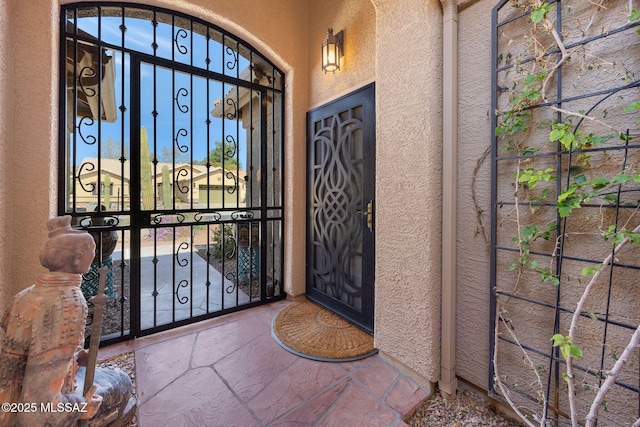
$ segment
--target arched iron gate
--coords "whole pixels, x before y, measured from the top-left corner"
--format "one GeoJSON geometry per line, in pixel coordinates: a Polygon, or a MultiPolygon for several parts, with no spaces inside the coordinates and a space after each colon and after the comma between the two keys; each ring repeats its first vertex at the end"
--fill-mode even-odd
{"type": "Polygon", "coordinates": [[[62,5],[61,15],[60,75],[65,77],[60,86],[59,185],[59,214],[71,215],[76,226],[90,230],[98,244],[94,264],[83,280],[83,291],[88,299],[95,291],[98,266],[108,266],[107,284],[108,302],[103,329],[103,343],[148,334],[285,297],[282,289],[283,155],[283,122],[284,74],[247,43],[217,27],[181,13],[135,4],[105,2],[62,5]]]}

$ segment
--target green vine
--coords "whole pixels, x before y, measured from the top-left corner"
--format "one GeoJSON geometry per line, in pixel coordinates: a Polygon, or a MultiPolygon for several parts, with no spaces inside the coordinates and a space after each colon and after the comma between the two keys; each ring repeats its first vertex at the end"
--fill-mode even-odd
{"type": "MultiPolygon", "coordinates": [[[[509,91],[508,109],[498,112],[500,120],[495,129],[495,134],[503,143],[501,150],[517,156],[513,179],[517,233],[512,239],[518,250],[517,260],[509,265],[508,271],[518,271],[514,293],[525,269],[538,273],[543,283],[560,284],[560,278],[554,270],[553,261],[560,239],[568,235],[561,235],[557,222],[536,224],[536,204],[549,204],[549,197],[555,193],[554,207],[561,221],[569,218],[586,205],[598,207],[608,204],[619,207],[626,204],[621,198],[621,188],[627,184],[640,183],[640,168],[626,166],[621,172],[611,173],[593,168],[592,150],[612,141],[619,140],[626,144],[634,138],[606,122],[607,110],[601,118],[592,117],[583,111],[572,111],[550,101],[547,94],[549,84],[564,64],[570,61],[573,53],[568,51],[556,29],[551,13],[557,4],[541,0],[512,1],[512,5],[528,10],[532,31],[524,39],[529,41],[536,60],[529,69],[525,69],[511,53],[500,54],[500,59],[506,58],[514,63],[515,79],[509,91]],[[542,241],[556,241],[550,267],[541,266],[539,261],[532,258],[533,246],[542,241]],[[556,150],[566,158],[575,159],[559,171],[545,163],[541,168],[535,164],[537,156],[545,150],[552,155],[556,150]],[[544,124],[533,119],[533,109],[542,106],[553,111],[563,119],[544,124]],[[549,47],[544,47],[538,39],[538,31],[543,31],[552,36],[557,46],[558,55],[548,55],[549,47]],[[544,145],[536,142],[536,147],[527,145],[532,129],[549,129],[544,145]],[[606,130],[602,133],[586,132],[571,122],[578,121],[579,126],[585,120],[606,130]],[[524,221],[521,210],[529,206],[529,214],[524,221]],[[567,182],[558,183],[558,174],[565,174],[567,182]]],[[[640,225],[630,226],[638,209],[628,216],[625,224],[606,224],[605,217],[601,212],[600,226],[581,234],[598,234],[613,247],[612,253],[600,263],[581,268],[581,275],[590,278],[573,316],[568,334],[556,333],[551,338],[554,348],[558,348],[566,362],[567,369],[563,376],[568,384],[568,395],[572,425],[577,426],[573,361],[582,359],[583,351],[575,339],[576,323],[588,294],[604,267],[612,263],[615,255],[625,244],[640,244],[640,225]]],[[[634,122],[640,124],[640,118],[635,117],[640,110],[640,101],[627,102],[620,111],[634,115],[634,122]]],[[[640,11],[631,8],[628,18],[629,22],[640,21],[640,11]]],[[[598,408],[591,408],[586,425],[593,421],[598,408]]],[[[604,8],[603,1],[595,2],[594,16],[604,8]]],[[[595,403],[601,402],[606,391],[599,390],[595,403]]],[[[634,75],[627,70],[622,76],[623,81],[634,75]]],[[[600,68],[587,65],[583,70],[591,70],[600,68]]],[[[615,360],[617,366],[619,359],[617,352],[615,360]]],[[[499,308],[501,320],[506,323],[499,308]]]]}

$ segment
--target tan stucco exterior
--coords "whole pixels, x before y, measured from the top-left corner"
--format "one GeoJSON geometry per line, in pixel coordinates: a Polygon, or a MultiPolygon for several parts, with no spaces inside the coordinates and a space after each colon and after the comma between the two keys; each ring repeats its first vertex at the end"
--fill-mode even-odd
{"type": "Polygon", "coordinates": [[[377,101],[377,138],[376,295],[375,342],[382,352],[406,364],[432,382],[438,381],[440,346],[432,346],[440,337],[440,285],[441,151],[441,13],[438,1],[380,1],[376,3],[377,13],[376,79],[377,101]],[[423,94],[439,94],[432,97],[423,94]]]}
{"type": "MultiPolygon", "coordinates": [[[[9,163],[2,161],[0,165],[0,187],[0,214],[7,218],[0,222],[0,285],[0,311],[5,308],[10,297],[14,292],[14,286],[11,285],[14,279],[12,275],[12,259],[10,255],[12,247],[12,235],[8,232],[11,228],[9,219],[11,214],[8,208],[9,204],[9,188],[6,184],[10,176],[9,163]]],[[[0,81],[5,82],[12,81],[12,51],[9,47],[11,28],[9,16],[9,9],[7,3],[0,3],[0,81]]],[[[7,87],[3,85],[0,89],[0,158],[6,159],[9,148],[11,125],[13,120],[10,106],[11,98],[7,87]]]]}
{"type": "MultiPolygon", "coordinates": [[[[457,222],[458,226],[457,245],[458,284],[457,297],[457,349],[456,354],[458,375],[476,384],[486,384],[488,380],[488,363],[484,362],[489,360],[489,304],[490,298],[489,277],[489,245],[485,240],[477,218],[477,213],[472,203],[471,184],[476,165],[489,145],[490,127],[491,59],[491,37],[489,24],[494,3],[479,2],[459,12],[459,51],[458,86],[459,94],[463,94],[458,103],[458,199],[457,222]]],[[[486,159],[476,177],[477,196],[481,204],[486,232],[490,233],[490,162],[486,159]]]]}
{"type": "MultiPolygon", "coordinates": [[[[420,381],[428,383],[440,380],[441,346],[442,248],[443,129],[443,12],[440,0],[216,0],[148,0],[144,3],[181,11],[217,25],[243,38],[286,73],[285,126],[285,220],[284,264],[285,290],[292,298],[305,294],[305,244],[306,112],[369,83],[376,83],[376,190],[376,245],[375,344],[384,356],[413,372],[420,381]],[[320,47],[328,27],[345,32],[345,55],[340,72],[325,75],[320,66],[320,47]]],[[[59,0],[5,0],[0,3],[0,213],[0,311],[6,307],[11,296],[35,281],[39,272],[37,254],[44,242],[46,220],[57,212],[57,180],[59,0]],[[24,176],[30,176],[29,191],[14,191],[24,186],[24,176]]],[[[490,11],[496,1],[460,1],[458,71],[460,120],[457,134],[459,142],[457,201],[471,200],[469,183],[477,160],[488,145],[490,84],[490,11]]],[[[459,267],[451,280],[457,282],[456,364],[451,368],[461,377],[481,387],[487,386],[489,321],[488,250],[477,225],[475,208],[465,201],[452,214],[459,229],[453,250],[459,267]]],[[[488,213],[489,168],[486,163],[477,176],[480,201],[488,213]]]]}
{"type": "Polygon", "coordinates": [[[309,19],[307,35],[308,39],[309,95],[309,103],[310,109],[321,105],[334,98],[346,94],[375,80],[376,72],[376,18],[375,9],[370,0],[356,0],[352,1],[331,0],[319,2],[309,2],[309,19]],[[344,31],[344,46],[345,54],[341,59],[341,70],[334,74],[330,73],[325,74],[321,68],[321,43],[325,40],[329,26],[336,32],[344,31]]]}

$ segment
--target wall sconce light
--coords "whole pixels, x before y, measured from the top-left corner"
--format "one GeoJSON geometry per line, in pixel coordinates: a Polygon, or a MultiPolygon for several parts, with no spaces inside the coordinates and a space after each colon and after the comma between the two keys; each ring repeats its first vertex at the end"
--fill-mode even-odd
{"type": "Polygon", "coordinates": [[[334,36],[332,28],[329,28],[325,42],[321,45],[322,49],[322,68],[325,73],[330,72],[334,73],[340,69],[340,57],[344,54],[343,47],[343,31],[341,31],[334,36]]]}

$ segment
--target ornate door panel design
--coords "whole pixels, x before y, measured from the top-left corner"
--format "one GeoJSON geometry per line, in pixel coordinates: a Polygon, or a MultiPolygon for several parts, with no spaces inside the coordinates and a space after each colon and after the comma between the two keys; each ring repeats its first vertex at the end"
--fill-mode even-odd
{"type": "Polygon", "coordinates": [[[375,159],[375,86],[371,84],[348,95],[308,113],[307,118],[308,174],[307,181],[307,296],[339,314],[368,331],[373,332],[374,259],[375,159]]]}

